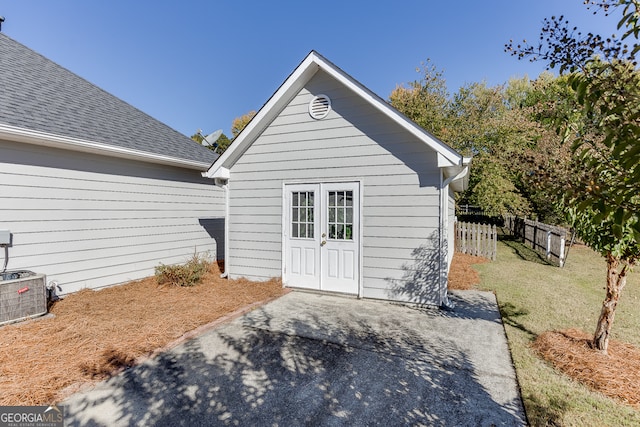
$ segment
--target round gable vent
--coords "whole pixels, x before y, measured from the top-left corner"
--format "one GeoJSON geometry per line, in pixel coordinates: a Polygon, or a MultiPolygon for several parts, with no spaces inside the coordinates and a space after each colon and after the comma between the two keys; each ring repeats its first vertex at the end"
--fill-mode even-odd
{"type": "Polygon", "coordinates": [[[322,94],[314,97],[311,101],[309,105],[309,113],[312,118],[319,120],[324,118],[328,115],[331,110],[331,103],[330,98],[326,95],[322,94]]]}

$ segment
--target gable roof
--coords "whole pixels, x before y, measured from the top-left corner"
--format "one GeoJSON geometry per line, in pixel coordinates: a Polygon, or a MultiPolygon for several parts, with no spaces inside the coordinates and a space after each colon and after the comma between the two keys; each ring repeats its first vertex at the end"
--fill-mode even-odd
{"type": "Polygon", "coordinates": [[[263,131],[269,125],[294,97],[310,80],[318,70],[322,70],[353,91],[371,105],[417,138],[438,154],[438,166],[443,169],[446,177],[450,177],[459,182],[466,174],[460,174],[468,169],[470,159],[463,156],[409,119],[388,103],[315,51],[311,51],[301,63],[278,89],[237,137],[226,151],[218,158],[204,175],[209,178],[230,179],[230,169],[263,131]],[[459,175],[460,179],[454,178],[459,175]]]}
{"type": "Polygon", "coordinates": [[[12,39],[0,32],[0,138],[9,140],[36,144],[171,165],[201,170],[206,170],[216,158],[216,154],[173,129],[12,39]]]}

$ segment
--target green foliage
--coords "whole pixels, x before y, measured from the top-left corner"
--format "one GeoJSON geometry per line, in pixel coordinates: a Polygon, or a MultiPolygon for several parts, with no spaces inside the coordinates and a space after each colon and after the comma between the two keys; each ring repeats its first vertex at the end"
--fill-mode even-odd
{"type": "Polygon", "coordinates": [[[443,73],[428,61],[416,70],[423,74],[421,79],[396,88],[390,95],[390,103],[401,112],[426,130],[467,156],[473,156],[469,188],[461,197],[461,202],[477,205],[492,215],[509,214],[529,215],[532,210],[531,196],[528,192],[522,176],[528,172],[520,166],[522,157],[539,133],[535,122],[522,112],[524,100],[528,95],[531,85],[528,79],[514,80],[506,87],[502,85],[491,87],[484,83],[473,83],[460,88],[451,98],[447,91],[443,73]]]}
{"type": "Polygon", "coordinates": [[[455,94],[451,105],[450,120],[449,143],[466,155],[472,155],[474,159],[468,192],[463,195],[464,200],[477,205],[493,215],[513,214],[518,215],[530,215],[532,208],[531,203],[524,187],[522,177],[526,172],[522,167],[520,159],[537,134],[536,124],[524,114],[515,98],[523,97],[529,84],[526,79],[510,81],[508,86],[501,85],[490,87],[483,83],[474,83],[461,88],[455,94]]]}
{"type": "Polygon", "coordinates": [[[191,139],[200,144],[202,144],[203,139],[204,141],[204,137],[202,134],[200,130],[199,129],[196,133],[190,136],[191,139]]]}
{"type": "Polygon", "coordinates": [[[257,113],[252,110],[242,116],[235,118],[232,123],[231,130],[233,138],[234,140],[249,123],[257,113]]]}
{"type": "MultiPolygon", "coordinates": [[[[231,141],[223,132],[215,143],[215,146],[206,146],[209,150],[214,151],[219,154],[222,154],[228,147],[231,143],[231,141]]],[[[201,144],[203,143],[204,137],[199,129],[195,134],[191,135],[191,139],[201,144]]]]}
{"type": "Polygon", "coordinates": [[[448,126],[447,116],[450,107],[449,96],[443,72],[439,70],[428,60],[415,70],[422,74],[420,79],[409,83],[405,86],[397,86],[390,95],[389,100],[393,106],[414,122],[438,138],[445,139],[448,126]]]}
{"type": "MultiPolygon", "coordinates": [[[[575,184],[569,193],[568,202],[577,209],[591,212],[595,222],[605,223],[611,229],[610,234],[622,242],[634,243],[637,259],[640,254],[637,248],[640,243],[640,198],[638,191],[640,180],[640,73],[628,62],[616,61],[608,63],[594,61],[587,66],[584,72],[573,74],[569,79],[576,93],[577,102],[582,108],[582,116],[577,120],[569,121],[564,128],[567,140],[572,143],[572,149],[585,168],[591,171],[589,181],[575,184]]],[[[593,247],[600,251],[608,251],[611,245],[607,243],[602,247],[593,247]]],[[[617,244],[615,253],[627,253],[632,249],[622,250],[617,244]]]]}
{"type": "Polygon", "coordinates": [[[491,216],[501,216],[506,213],[525,215],[530,212],[529,202],[523,196],[517,188],[510,170],[502,163],[494,157],[486,156],[478,156],[478,161],[473,164],[474,169],[474,173],[470,180],[470,190],[467,195],[467,199],[470,204],[481,207],[486,215],[491,216]]]}
{"type": "Polygon", "coordinates": [[[167,283],[174,286],[193,286],[197,284],[201,281],[203,275],[207,272],[210,262],[210,260],[205,256],[200,257],[195,253],[185,264],[173,265],[167,265],[161,264],[155,267],[155,274],[156,280],[159,285],[167,283]]]}
{"type": "MultiPolygon", "coordinates": [[[[639,0],[587,0],[586,4],[608,13],[623,6],[623,13],[617,28],[627,28],[621,39],[612,36],[607,39],[591,33],[584,36],[560,17],[545,21],[539,46],[520,46],[507,45],[507,50],[521,58],[528,57],[548,61],[550,67],[559,66],[561,71],[572,71],[566,81],[571,92],[565,105],[556,105],[558,131],[571,146],[575,176],[573,180],[567,180],[561,202],[566,207],[583,238],[592,243],[595,249],[605,254],[614,248],[608,240],[592,233],[604,233],[631,245],[626,251],[620,248],[621,243],[614,247],[617,254],[627,253],[640,243],[640,200],[637,189],[640,177],[640,72],[636,69],[635,54],[640,48],[638,44],[640,4],[639,0]],[[634,46],[630,47],[622,42],[629,37],[635,38],[634,46]],[[585,224],[589,217],[593,225],[585,224]]],[[[634,258],[640,257],[639,251],[634,258]]]]}
{"type": "Polygon", "coordinates": [[[606,293],[593,341],[595,347],[606,353],[611,328],[620,294],[625,285],[627,271],[640,260],[640,197],[637,192],[640,173],[640,75],[636,68],[635,55],[640,49],[637,42],[639,33],[640,0],[585,0],[586,5],[597,7],[607,13],[623,5],[623,15],[618,24],[618,29],[625,27],[626,31],[620,40],[613,36],[606,38],[590,33],[584,36],[560,17],[544,21],[539,46],[519,45],[514,48],[511,41],[505,49],[520,58],[529,57],[533,60],[546,60],[551,68],[559,66],[561,72],[570,71],[568,82],[573,92],[569,105],[573,104],[573,108],[560,109],[557,117],[558,129],[564,140],[571,143],[571,169],[560,202],[577,233],[588,245],[606,257],[608,266],[606,293]],[[636,39],[632,49],[621,41],[631,36],[636,39]]]}
{"type": "Polygon", "coordinates": [[[223,133],[218,139],[216,142],[217,143],[217,147],[215,151],[220,154],[224,153],[226,150],[230,145],[232,141],[223,133]]]}

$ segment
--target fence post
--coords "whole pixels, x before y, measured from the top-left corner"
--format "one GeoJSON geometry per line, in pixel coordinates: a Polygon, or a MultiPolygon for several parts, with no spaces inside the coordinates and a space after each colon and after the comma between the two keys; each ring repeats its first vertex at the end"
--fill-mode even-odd
{"type": "Polygon", "coordinates": [[[494,260],[497,258],[497,229],[496,225],[462,222],[458,221],[455,226],[456,234],[455,232],[456,240],[455,247],[457,252],[463,253],[476,256],[480,256],[494,260]]]}
{"type": "Polygon", "coordinates": [[[540,222],[518,217],[505,217],[505,224],[513,236],[520,239],[523,244],[541,253],[545,254],[546,259],[550,260],[555,264],[563,267],[566,260],[566,235],[567,231],[561,227],[548,225],[540,222]]]}
{"type": "Polygon", "coordinates": [[[492,260],[496,260],[497,258],[497,226],[494,224],[492,228],[492,237],[493,247],[492,256],[492,260]]]}

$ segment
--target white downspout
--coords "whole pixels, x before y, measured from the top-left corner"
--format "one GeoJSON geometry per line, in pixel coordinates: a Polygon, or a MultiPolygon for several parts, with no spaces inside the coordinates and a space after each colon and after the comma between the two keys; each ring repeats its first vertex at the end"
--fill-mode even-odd
{"type": "Polygon", "coordinates": [[[466,175],[470,169],[466,166],[461,172],[457,174],[444,179],[444,170],[440,169],[441,172],[440,177],[441,182],[440,191],[440,249],[442,254],[439,258],[439,280],[441,292],[441,307],[452,309],[454,304],[448,299],[447,285],[448,286],[447,280],[448,274],[444,274],[445,268],[448,269],[448,249],[444,252],[444,247],[448,233],[448,187],[453,181],[466,175]]]}
{"type": "Polygon", "coordinates": [[[229,210],[230,212],[229,203],[230,199],[229,192],[229,187],[228,180],[223,179],[219,178],[215,178],[214,181],[216,185],[224,189],[225,195],[225,207],[224,230],[224,272],[219,276],[222,278],[227,278],[229,269],[229,258],[228,254],[229,250],[229,210]]]}
{"type": "Polygon", "coordinates": [[[444,171],[440,168],[440,213],[439,242],[439,255],[438,275],[440,299],[440,307],[452,308],[452,304],[448,298],[447,288],[448,284],[444,272],[444,265],[447,261],[445,258],[448,250],[445,250],[446,236],[448,234],[447,223],[447,207],[446,205],[448,201],[444,190],[453,179],[451,176],[447,179],[444,178],[444,171]]]}
{"type": "Polygon", "coordinates": [[[229,185],[227,180],[223,187],[225,191],[225,210],[224,233],[225,254],[224,257],[224,271],[220,277],[224,278],[228,278],[229,264],[229,255],[228,257],[229,249],[229,220],[230,204],[229,185]]]}

